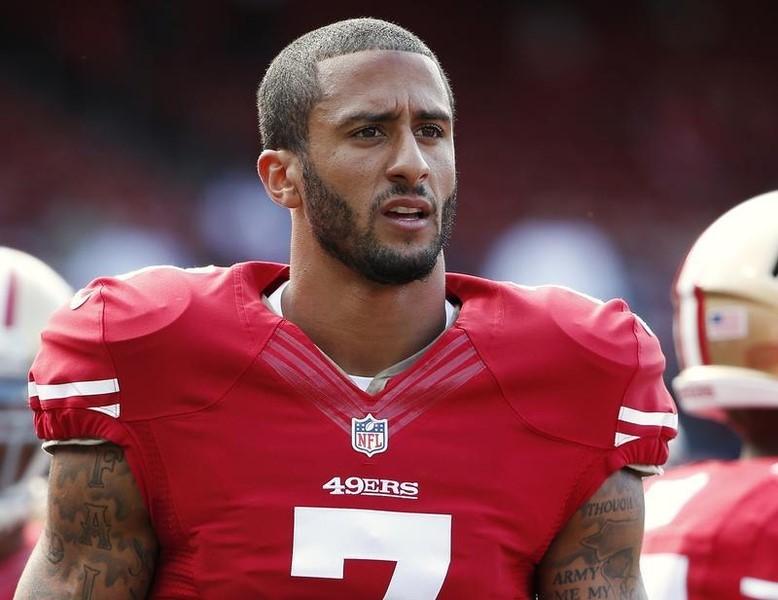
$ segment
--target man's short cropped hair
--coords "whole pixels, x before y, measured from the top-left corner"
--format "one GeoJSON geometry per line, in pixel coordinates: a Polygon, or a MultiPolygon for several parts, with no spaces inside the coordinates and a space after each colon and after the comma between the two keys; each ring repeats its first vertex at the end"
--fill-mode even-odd
{"type": "Polygon", "coordinates": [[[257,101],[260,133],[264,149],[284,149],[299,153],[306,153],[308,137],[308,120],[311,110],[322,97],[322,92],[319,84],[317,63],[333,57],[369,50],[386,50],[412,52],[427,56],[435,63],[445,84],[452,112],[454,107],[453,96],[448,79],[434,54],[422,40],[409,31],[393,23],[371,18],[359,18],[341,21],[312,31],[298,38],[281,51],[269,66],[258,88],[257,101]]]}

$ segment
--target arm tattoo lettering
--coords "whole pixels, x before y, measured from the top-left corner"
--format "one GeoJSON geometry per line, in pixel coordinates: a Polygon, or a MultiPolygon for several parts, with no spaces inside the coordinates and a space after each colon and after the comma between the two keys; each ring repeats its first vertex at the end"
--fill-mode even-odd
{"type": "Polygon", "coordinates": [[[54,532],[47,528],[44,533],[45,537],[47,541],[46,558],[52,565],[56,565],[62,561],[64,557],[64,542],[62,536],[54,532]]]}
{"type": "Polygon", "coordinates": [[[97,547],[109,551],[112,547],[110,540],[110,525],[108,522],[106,514],[109,506],[84,503],[86,515],[81,523],[82,532],[78,543],[91,546],[93,538],[97,538],[97,547]]]}
{"type": "Polygon", "coordinates": [[[153,570],[153,558],[147,549],[139,539],[133,537],[132,544],[136,559],[136,563],[134,567],[130,567],[129,572],[133,577],[138,577],[153,570]]]}
{"type": "Polygon", "coordinates": [[[643,600],[645,596],[639,570],[639,560],[644,508],[641,482],[636,475],[622,471],[610,477],[592,498],[580,508],[549,549],[538,571],[539,598],[558,600],[643,600]]]}
{"type": "Polygon", "coordinates": [[[50,477],[47,527],[30,560],[30,564],[19,586],[18,597],[63,598],[78,598],[85,600],[104,598],[123,600],[145,597],[152,581],[157,553],[157,544],[144,503],[121,449],[109,443],[94,447],[65,446],[55,451],[50,477]]]}
{"type": "Polygon", "coordinates": [[[117,462],[123,462],[123,451],[119,447],[105,444],[97,447],[94,460],[94,464],[89,482],[89,487],[104,487],[103,478],[103,474],[106,470],[113,473],[117,462]]]}
{"type": "Polygon", "coordinates": [[[100,572],[100,571],[87,565],[83,565],[83,583],[81,600],[92,600],[96,579],[100,572]]]}

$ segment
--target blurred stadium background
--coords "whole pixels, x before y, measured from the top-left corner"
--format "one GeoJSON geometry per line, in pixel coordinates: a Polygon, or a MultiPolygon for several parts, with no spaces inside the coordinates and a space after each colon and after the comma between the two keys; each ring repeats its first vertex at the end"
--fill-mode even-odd
{"type": "MultiPolygon", "coordinates": [[[[282,46],[301,33],[340,18],[374,16],[396,21],[422,36],[438,54],[450,76],[457,99],[457,140],[461,214],[448,262],[451,269],[530,283],[562,282],[599,296],[621,296],[654,327],[669,358],[668,381],[675,373],[669,292],[674,272],[697,234],[720,213],[742,200],[778,186],[778,3],[770,1],[685,0],[485,2],[399,1],[387,3],[278,0],[49,2],[5,2],[0,10],[0,243],[28,251],[49,262],[77,288],[98,274],[123,272],[146,264],[225,264],[251,258],[286,260],[289,219],[265,197],[253,167],[259,148],[253,94],[268,62],[282,46]]],[[[736,454],[736,440],[716,425],[684,418],[687,449],[682,459],[736,454]]]]}

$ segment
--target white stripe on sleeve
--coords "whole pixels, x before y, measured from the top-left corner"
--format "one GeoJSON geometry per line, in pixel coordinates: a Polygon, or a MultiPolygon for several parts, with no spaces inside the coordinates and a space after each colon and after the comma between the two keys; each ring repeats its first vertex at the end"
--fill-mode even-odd
{"type": "Polygon", "coordinates": [[[119,391],[119,383],[117,378],[109,379],[86,381],[81,381],[58,384],[37,384],[34,382],[28,382],[28,390],[30,397],[36,396],[42,401],[66,398],[77,396],[89,396],[114,393],[119,391]]]}
{"type": "Polygon", "coordinates": [[[761,600],[778,600],[778,582],[769,581],[750,577],[741,578],[740,591],[745,597],[761,600]]]}
{"type": "Polygon", "coordinates": [[[615,437],[614,445],[617,447],[621,445],[640,438],[638,436],[632,435],[620,433],[621,432],[616,432],[615,437]]]}
{"type": "Polygon", "coordinates": [[[667,412],[646,412],[622,406],[618,417],[620,421],[637,425],[654,426],[660,426],[677,429],[678,425],[678,414],[667,412]]]}
{"type": "Polygon", "coordinates": [[[116,403],[118,404],[114,404],[103,406],[86,407],[90,410],[98,412],[105,414],[114,418],[118,418],[120,415],[120,404],[116,403]]]}

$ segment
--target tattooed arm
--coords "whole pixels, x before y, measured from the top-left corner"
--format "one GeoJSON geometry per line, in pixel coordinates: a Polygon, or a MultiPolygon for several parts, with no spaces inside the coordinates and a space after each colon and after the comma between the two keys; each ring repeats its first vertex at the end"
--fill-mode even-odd
{"type": "Polygon", "coordinates": [[[157,544],[142,497],[120,447],[106,443],[95,446],[63,446],[55,448],[49,480],[48,512],[46,526],[28,562],[17,589],[15,599],[63,599],[94,600],[105,598],[120,600],[145,598],[152,579],[157,549],[157,544]]]}
{"type": "Polygon", "coordinates": [[[538,570],[538,597],[542,600],[646,600],[646,596],[639,571],[639,559],[643,534],[644,512],[643,489],[640,477],[628,470],[621,470],[610,477],[600,488],[573,516],[549,548],[538,570]]]}

